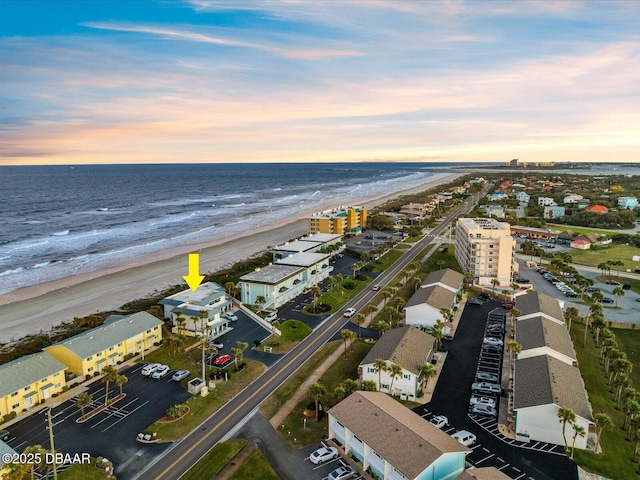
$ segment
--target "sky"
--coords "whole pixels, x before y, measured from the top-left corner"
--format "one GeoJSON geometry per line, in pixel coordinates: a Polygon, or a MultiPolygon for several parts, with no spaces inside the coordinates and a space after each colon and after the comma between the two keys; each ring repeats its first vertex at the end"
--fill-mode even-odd
{"type": "Polygon", "coordinates": [[[352,0],[300,1],[184,0],[112,1],[1,0],[0,5],[0,165],[55,164],[374,161],[459,162],[504,162],[516,157],[524,162],[640,162],[640,1],[414,1],[352,0]]]}

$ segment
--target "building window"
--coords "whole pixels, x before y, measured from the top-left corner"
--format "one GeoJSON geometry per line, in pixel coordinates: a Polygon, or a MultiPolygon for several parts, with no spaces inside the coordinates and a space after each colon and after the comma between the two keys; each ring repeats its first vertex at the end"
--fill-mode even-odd
{"type": "Polygon", "coordinates": [[[119,344],[118,342],[118,347],[122,347],[123,345],[123,344],[121,341],[119,344]]]}
{"type": "Polygon", "coordinates": [[[14,392],[9,396],[14,397],[18,395],[18,392],[14,392]]]}
{"type": "Polygon", "coordinates": [[[493,248],[494,246],[495,245],[491,244],[490,243],[489,248],[493,248]]]}
{"type": "Polygon", "coordinates": [[[60,372],[58,372],[54,374],[53,377],[56,377],[60,375],[60,372]]]}
{"type": "Polygon", "coordinates": [[[86,361],[91,361],[93,357],[94,356],[91,356],[87,357],[86,361]]]}
{"type": "Polygon", "coordinates": [[[387,390],[389,389],[389,385],[387,384],[380,384],[380,390],[386,389],[387,390]]]}
{"type": "Polygon", "coordinates": [[[109,347],[109,351],[113,351],[115,347],[111,346],[113,347],[109,347]]]}
{"type": "Polygon", "coordinates": [[[96,356],[98,357],[102,356],[102,352],[99,353],[98,352],[96,356]]]}
{"type": "Polygon", "coordinates": [[[11,409],[14,410],[19,408],[20,404],[18,403],[13,405],[12,405],[11,409]]]}
{"type": "Polygon", "coordinates": [[[93,371],[93,367],[89,367],[88,369],[88,373],[89,372],[93,371]]]}
{"type": "Polygon", "coordinates": [[[31,389],[31,385],[30,385],[26,387],[25,386],[23,390],[26,391],[30,390],[31,389]]]}
{"type": "Polygon", "coordinates": [[[408,374],[403,374],[403,379],[410,379],[410,375],[408,374]]]}
{"type": "Polygon", "coordinates": [[[61,384],[60,383],[56,383],[54,386],[54,388],[60,388],[61,384]]]}
{"type": "Polygon", "coordinates": [[[41,381],[42,382],[46,382],[48,377],[44,377],[41,381]]]}

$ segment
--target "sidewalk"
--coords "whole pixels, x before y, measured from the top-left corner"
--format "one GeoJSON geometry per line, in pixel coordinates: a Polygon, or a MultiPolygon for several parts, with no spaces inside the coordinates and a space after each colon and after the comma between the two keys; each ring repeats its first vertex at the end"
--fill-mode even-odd
{"type": "Polygon", "coordinates": [[[340,344],[338,344],[336,349],[309,377],[296,391],[279,410],[270,420],[271,425],[277,430],[284,422],[286,418],[296,406],[307,394],[309,386],[314,383],[326,372],[328,368],[336,362],[343,352],[340,344]]]}

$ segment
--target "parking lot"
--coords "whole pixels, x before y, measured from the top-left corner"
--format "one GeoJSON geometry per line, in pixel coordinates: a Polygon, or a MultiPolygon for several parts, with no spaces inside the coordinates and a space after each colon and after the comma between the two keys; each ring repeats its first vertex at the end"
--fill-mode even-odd
{"type": "MultiPolygon", "coordinates": [[[[467,457],[468,462],[477,467],[494,466],[510,477],[519,480],[536,480],[577,479],[577,468],[564,454],[558,455],[549,453],[550,446],[538,445],[534,442],[526,445],[499,435],[497,429],[497,421],[495,417],[469,413],[469,404],[472,393],[471,386],[475,379],[478,371],[501,372],[502,353],[496,352],[486,353],[482,348],[488,324],[497,323],[497,317],[506,314],[498,302],[492,301],[479,305],[469,305],[465,307],[453,340],[444,342],[448,350],[447,359],[443,367],[431,402],[413,410],[428,421],[436,415],[446,415],[449,424],[444,430],[450,434],[460,430],[466,430],[476,435],[476,442],[470,447],[473,451],[467,457]]],[[[497,395],[498,402],[506,401],[506,397],[497,395]]]]}
{"type": "MultiPolygon", "coordinates": [[[[182,403],[191,396],[179,383],[170,381],[173,371],[160,380],[142,376],[140,372],[145,363],[141,363],[122,369],[121,373],[127,376],[129,380],[123,387],[125,397],[82,424],[76,423],[82,412],[75,406],[76,397],[52,407],[53,432],[56,451],[66,453],[89,453],[93,456],[107,456],[115,465],[117,478],[132,478],[134,473],[140,471],[153,458],[167,448],[170,444],[141,444],[136,439],[137,434],[153,422],[162,417],[171,405],[182,403]]],[[[22,451],[26,446],[41,445],[46,448],[50,448],[47,420],[47,410],[45,409],[7,428],[11,435],[7,443],[16,451],[22,451]]],[[[103,383],[97,382],[89,386],[88,391],[93,397],[92,405],[85,409],[85,413],[104,403],[105,387],[103,383]]],[[[109,398],[114,398],[119,392],[119,387],[111,384],[109,390],[109,398]]]]}

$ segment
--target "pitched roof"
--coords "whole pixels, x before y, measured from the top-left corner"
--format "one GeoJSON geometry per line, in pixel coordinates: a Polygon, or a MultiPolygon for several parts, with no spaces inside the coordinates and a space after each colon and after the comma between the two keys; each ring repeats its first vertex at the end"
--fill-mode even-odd
{"type": "Polygon", "coordinates": [[[359,365],[373,364],[375,360],[380,358],[391,362],[400,366],[406,370],[417,375],[419,374],[420,368],[425,362],[429,353],[432,349],[435,342],[435,338],[417,328],[410,326],[407,326],[386,331],[382,336],[375,344],[359,365]]]}
{"type": "Polygon", "coordinates": [[[586,211],[598,213],[603,214],[608,212],[608,208],[606,206],[595,204],[597,205],[591,205],[587,207],[586,206],[586,211]]]}
{"type": "Polygon", "coordinates": [[[555,322],[544,317],[537,316],[517,322],[515,332],[515,340],[522,345],[523,350],[527,350],[546,346],[575,360],[576,356],[569,333],[565,325],[555,322]]]}
{"type": "Polygon", "coordinates": [[[501,471],[494,467],[483,467],[481,468],[471,468],[463,471],[455,480],[508,480],[512,479],[501,471]]]}
{"type": "Polygon", "coordinates": [[[434,284],[439,283],[449,286],[457,290],[460,288],[464,279],[464,275],[451,269],[443,269],[432,272],[427,276],[422,285],[430,285],[434,284]]]}
{"type": "Polygon", "coordinates": [[[58,372],[65,370],[67,366],[46,352],[41,352],[34,354],[22,357],[0,366],[0,398],[22,389],[23,388],[58,372]]]}
{"type": "Polygon", "coordinates": [[[146,312],[140,312],[127,316],[111,315],[102,326],[87,331],[45,348],[45,350],[57,346],[63,346],[81,358],[86,358],[128,339],[140,334],[145,331],[162,325],[163,321],[146,312]]]}
{"type": "Polygon", "coordinates": [[[515,363],[514,384],[513,394],[514,398],[514,410],[523,408],[553,404],[559,406],[571,408],[576,414],[588,420],[593,421],[591,409],[585,388],[579,369],[548,355],[542,355],[521,359],[517,359],[515,363]]]}
{"type": "Polygon", "coordinates": [[[446,308],[451,308],[452,305],[456,297],[456,293],[439,285],[433,285],[431,286],[419,288],[407,302],[405,308],[423,304],[426,304],[437,309],[446,308]]]}
{"type": "Polygon", "coordinates": [[[415,413],[384,393],[376,392],[357,391],[329,410],[329,413],[404,475],[408,478],[416,478],[444,453],[467,453],[471,451],[415,413]]]}
{"type": "Polygon", "coordinates": [[[534,292],[516,297],[515,306],[521,313],[520,317],[536,313],[541,313],[553,318],[561,322],[564,322],[564,317],[558,300],[546,294],[539,292],[534,292]]]}

